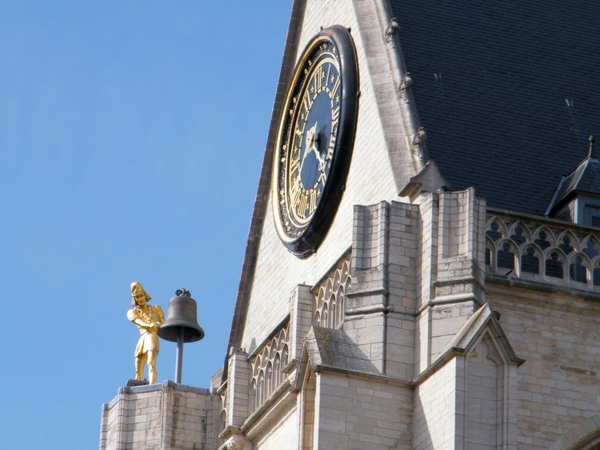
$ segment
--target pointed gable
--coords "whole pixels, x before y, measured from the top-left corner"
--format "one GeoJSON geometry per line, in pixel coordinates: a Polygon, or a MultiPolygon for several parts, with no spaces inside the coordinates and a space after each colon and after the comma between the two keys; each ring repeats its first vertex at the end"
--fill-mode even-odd
{"type": "Polygon", "coordinates": [[[493,311],[488,302],[482,306],[473,314],[456,335],[441,354],[439,359],[443,360],[446,355],[455,353],[466,354],[478,343],[487,332],[503,356],[504,361],[508,363],[520,365],[526,361],[517,356],[514,351],[500,325],[497,314],[493,311]]]}
{"type": "Polygon", "coordinates": [[[281,322],[288,312],[286,299],[299,281],[311,286],[351,247],[354,204],[375,204],[383,199],[395,200],[401,195],[412,195],[421,188],[437,189],[444,183],[433,162],[426,157],[424,134],[419,132],[419,124],[414,102],[407,103],[399,97],[398,86],[404,72],[404,68],[400,50],[393,39],[387,40],[385,31],[391,18],[387,0],[368,2],[360,0],[349,1],[334,8],[315,0],[296,0],[294,3],[259,184],[246,250],[230,338],[229,347],[245,347],[251,352],[267,335],[272,325],[281,322]],[[347,179],[332,225],[317,253],[302,261],[287,251],[278,238],[274,225],[271,194],[274,146],[286,92],[298,59],[305,47],[321,28],[339,25],[350,29],[358,58],[360,95],[354,149],[347,179]]]}

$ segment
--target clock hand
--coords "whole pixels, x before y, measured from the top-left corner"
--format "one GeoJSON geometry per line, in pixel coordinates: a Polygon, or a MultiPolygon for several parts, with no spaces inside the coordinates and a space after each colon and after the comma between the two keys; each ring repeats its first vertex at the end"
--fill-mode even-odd
{"type": "MultiPolygon", "coordinates": [[[[322,148],[318,148],[319,153],[318,157],[319,161],[319,171],[324,172],[326,166],[329,161],[331,161],[331,157],[327,151],[325,155],[321,152],[322,148]]],[[[318,133],[318,137],[315,141],[319,143],[319,147],[322,147],[322,144],[324,144],[323,140],[326,136],[325,133],[326,127],[324,125],[318,133]]]]}
{"type": "Polygon", "coordinates": [[[322,129],[320,133],[316,131],[318,127],[318,122],[315,122],[314,126],[310,129],[311,135],[311,146],[308,152],[314,151],[316,157],[318,161],[318,169],[320,172],[324,172],[326,162],[323,157],[320,151],[319,147],[321,143],[322,129]]]}
{"type": "Polygon", "coordinates": [[[316,148],[317,147],[313,147],[315,152],[316,157],[318,161],[318,169],[321,173],[322,172],[324,171],[326,162],[324,158],[316,148]]]}
{"type": "Polygon", "coordinates": [[[308,136],[307,134],[307,140],[310,144],[309,152],[314,150],[315,149],[315,145],[318,140],[318,136],[317,132],[318,122],[314,122],[316,123],[310,128],[308,136]]]}
{"type": "Polygon", "coordinates": [[[318,124],[316,121],[315,124],[307,131],[305,144],[308,148],[307,150],[305,149],[302,159],[300,170],[301,171],[305,160],[308,155],[313,151],[318,154],[318,152],[315,148],[316,136],[316,131],[318,124]]]}
{"type": "Polygon", "coordinates": [[[313,126],[306,132],[305,145],[304,150],[301,161],[299,171],[300,179],[301,177],[302,171],[305,159],[312,149],[312,144],[314,136],[314,131],[315,127],[313,126]]]}

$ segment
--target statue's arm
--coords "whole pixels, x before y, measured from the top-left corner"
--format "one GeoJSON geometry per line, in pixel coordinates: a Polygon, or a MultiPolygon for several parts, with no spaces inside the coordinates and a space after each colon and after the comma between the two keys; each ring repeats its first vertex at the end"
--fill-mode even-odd
{"type": "Polygon", "coordinates": [[[127,316],[129,320],[138,326],[144,329],[146,329],[150,331],[157,329],[159,327],[154,323],[152,323],[146,322],[140,318],[138,314],[136,309],[132,309],[127,312],[127,316]]]}
{"type": "Polygon", "coordinates": [[[165,321],[163,312],[161,307],[156,305],[157,315],[159,319],[159,326],[161,326],[165,321]]]}
{"type": "Polygon", "coordinates": [[[131,309],[127,311],[127,317],[129,321],[135,322],[135,320],[137,317],[136,311],[135,309],[131,309]]]}

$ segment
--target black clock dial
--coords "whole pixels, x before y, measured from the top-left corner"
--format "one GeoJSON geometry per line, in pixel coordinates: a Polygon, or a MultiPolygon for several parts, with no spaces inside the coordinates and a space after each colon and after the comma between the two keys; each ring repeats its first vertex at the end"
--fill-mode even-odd
{"type": "Polygon", "coordinates": [[[318,183],[324,184],[330,165],[330,158],[327,160],[327,150],[332,132],[331,127],[331,118],[330,99],[328,93],[320,93],[315,97],[314,102],[307,119],[306,126],[310,130],[310,134],[306,136],[301,157],[302,163],[302,170],[300,176],[304,189],[309,189],[314,187],[318,183]]]}
{"type": "Polygon", "coordinates": [[[294,226],[298,231],[311,219],[321,199],[330,171],[337,131],[339,112],[339,71],[330,58],[324,57],[319,60],[307,80],[308,86],[300,99],[299,115],[292,138],[292,145],[296,150],[288,154],[287,187],[289,194],[286,199],[290,222],[290,229],[294,226]]]}
{"type": "Polygon", "coordinates": [[[341,196],[350,160],[354,136],[357,111],[357,69],[353,43],[347,29],[337,26],[322,31],[307,46],[295,70],[295,74],[287,94],[284,112],[280,122],[274,162],[273,195],[275,221],[280,238],[287,247],[298,256],[303,257],[312,254],[325,235],[334,215],[341,196]]]}

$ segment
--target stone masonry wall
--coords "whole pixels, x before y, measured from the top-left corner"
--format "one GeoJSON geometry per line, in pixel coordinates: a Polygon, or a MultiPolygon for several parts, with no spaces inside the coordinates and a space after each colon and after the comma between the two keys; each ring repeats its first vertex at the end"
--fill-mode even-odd
{"type": "Polygon", "coordinates": [[[349,292],[344,329],[380,372],[408,382],[412,377],[414,357],[414,336],[415,326],[414,315],[416,299],[416,277],[419,218],[419,206],[397,202],[382,202],[369,206],[355,205],[352,271],[352,286],[349,292]]]}
{"type": "Polygon", "coordinates": [[[504,379],[501,375],[502,363],[495,355],[493,345],[489,338],[479,342],[477,346],[471,351],[467,358],[466,393],[466,447],[481,450],[496,450],[501,441],[503,425],[502,421],[503,403],[503,387],[504,379]]]}
{"type": "Polygon", "coordinates": [[[183,450],[195,449],[200,450],[209,450],[218,448],[215,420],[217,415],[213,395],[209,394],[208,390],[181,385],[170,382],[159,384],[121,389],[117,397],[110,403],[103,405],[100,446],[100,450],[152,450],[156,449],[183,450]]]}
{"type": "Polygon", "coordinates": [[[391,448],[401,450],[411,450],[412,389],[374,380],[364,379],[333,373],[319,373],[317,382],[316,431],[314,448],[322,450],[344,449],[353,450],[367,450],[391,448]]]}
{"type": "MultiPolygon", "coordinates": [[[[397,199],[397,191],[391,167],[376,95],[376,89],[382,89],[382,83],[389,81],[390,66],[385,54],[385,42],[374,2],[364,2],[325,0],[308,0],[300,40],[298,56],[312,37],[323,27],[338,24],[351,28],[358,56],[360,84],[359,115],[354,149],[345,191],[332,226],[323,243],[316,254],[304,260],[300,260],[286,250],[278,238],[273,222],[271,202],[269,198],[261,236],[254,280],[252,286],[242,346],[248,353],[252,352],[288,313],[287,298],[298,283],[314,285],[351,246],[352,234],[353,206],[357,204],[371,204],[384,200],[397,199]],[[360,3],[362,10],[358,19],[354,3],[360,3]],[[369,52],[364,49],[368,44],[369,52]]],[[[391,99],[396,98],[392,90],[391,99]]]]}
{"type": "Polygon", "coordinates": [[[485,202],[477,198],[473,189],[469,189],[459,192],[449,192],[431,193],[420,205],[421,221],[418,254],[420,270],[416,270],[418,282],[416,337],[417,337],[415,375],[421,372],[439,356],[442,351],[468,319],[486,300],[484,285],[484,272],[485,202]]]}
{"type": "Polygon", "coordinates": [[[456,435],[458,431],[456,422],[457,410],[460,406],[456,404],[465,395],[459,388],[464,385],[464,381],[457,375],[463,372],[456,366],[462,364],[462,360],[454,358],[414,390],[415,399],[414,416],[412,426],[413,442],[411,447],[415,450],[446,450],[455,449],[456,435]]]}
{"type": "Polygon", "coordinates": [[[254,450],[294,450],[298,448],[299,434],[299,420],[297,411],[295,408],[291,413],[284,417],[277,423],[273,423],[270,432],[267,433],[256,442],[253,447],[254,450]]]}
{"type": "Polygon", "coordinates": [[[597,417],[600,413],[600,300],[585,300],[578,296],[542,289],[532,283],[531,289],[519,288],[504,284],[487,282],[487,286],[490,303],[501,315],[500,322],[517,355],[527,361],[518,370],[518,450],[534,450],[549,448],[562,436],[575,429],[588,418],[597,417]]]}

